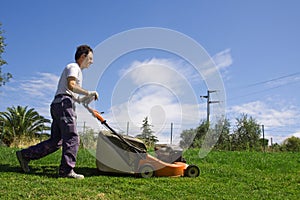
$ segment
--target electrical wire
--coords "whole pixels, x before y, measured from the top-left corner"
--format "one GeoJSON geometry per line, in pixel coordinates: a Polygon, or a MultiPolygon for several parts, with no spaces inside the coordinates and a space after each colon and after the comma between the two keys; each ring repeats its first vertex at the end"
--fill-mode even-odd
{"type": "MultiPolygon", "coordinates": [[[[261,93],[265,93],[265,92],[280,88],[281,87],[282,87],[293,84],[300,82],[300,78],[291,82],[287,82],[287,83],[275,86],[261,90],[248,93],[243,95],[232,97],[227,99],[227,101],[231,100],[238,99],[250,96],[261,93]]],[[[280,80],[295,76],[300,75],[300,72],[296,72],[291,74],[279,77],[268,80],[255,83],[244,86],[239,89],[244,89],[257,86],[264,85],[268,83],[274,82],[280,80]]]]}
{"type": "Polygon", "coordinates": [[[290,77],[298,75],[300,75],[300,72],[295,72],[297,73],[294,73],[287,75],[282,76],[268,80],[255,83],[244,86],[243,88],[247,88],[255,86],[261,85],[272,82],[276,81],[290,77]]]}

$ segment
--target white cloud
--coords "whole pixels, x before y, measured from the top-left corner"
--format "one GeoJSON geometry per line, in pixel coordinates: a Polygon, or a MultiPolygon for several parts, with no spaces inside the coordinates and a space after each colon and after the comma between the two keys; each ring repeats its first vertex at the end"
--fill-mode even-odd
{"type": "Polygon", "coordinates": [[[50,118],[49,106],[52,100],[56,90],[58,79],[59,78],[57,75],[49,73],[42,73],[38,72],[33,76],[27,79],[19,80],[12,80],[8,86],[3,88],[3,94],[0,98],[1,98],[1,104],[2,109],[6,109],[6,107],[16,106],[20,105],[23,106],[27,106],[36,110],[43,116],[47,118],[50,118]]]}
{"type": "MultiPolygon", "coordinates": [[[[238,117],[242,113],[248,114],[256,119],[258,123],[265,126],[265,132],[267,137],[273,138],[274,142],[280,143],[281,142],[288,137],[289,137],[293,134],[290,134],[293,127],[297,125],[300,119],[300,111],[296,107],[282,104],[275,103],[270,100],[265,100],[268,102],[256,101],[247,103],[240,105],[233,106],[228,109],[229,116],[238,117]]],[[[297,134],[299,133],[294,133],[297,134]]]]}
{"type": "Polygon", "coordinates": [[[147,116],[151,125],[152,123],[156,136],[160,137],[159,138],[160,142],[166,141],[165,134],[170,131],[170,127],[171,123],[176,124],[176,131],[174,131],[174,135],[179,135],[182,129],[184,129],[197,126],[200,120],[200,109],[198,104],[190,104],[182,103],[176,100],[172,94],[168,93],[162,89],[156,88],[156,91],[154,91],[154,87],[149,86],[139,93],[132,96],[132,98],[127,102],[115,105],[111,108],[111,112],[107,116],[109,121],[111,122],[119,129],[126,131],[126,125],[129,121],[130,131],[130,135],[135,135],[139,133],[142,125],[142,120],[147,116]]]}
{"type": "MultiPolygon", "coordinates": [[[[174,138],[180,139],[179,136],[182,130],[188,128],[195,127],[199,124],[200,118],[206,115],[200,111],[200,107],[197,101],[197,92],[193,87],[203,84],[200,74],[195,74],[196,70],[187,63],[179,60],[163,59],[158,59],[154,58],[143,62],[137,61],[133,62],[127,69],[119,71],[120,79],[116,85],[113,94],[111,112],[107,114],[108,120],[117,128],[126,131],[127,122],[129,122],[130,134],[134,135],[139,134],[143,119],[148,116],[150,122],[153,126],[153,129],[159,138],[160,142],[168,142],[171,123],[174,123],[174,138]]],[[[205,110],[205,105],[201,107],[205,110]]]]}
{"type": "Polygon", "coordinates": [[[33,77],[29,78],[31,79],[21,81],[19,89],[26,93],[28,95],[35,98],[39,98],[41,97],[48,96],[49,93],[53,94],[55,93],[59,77],[53,74],[47,73],[37,73],[37,75],[33,77]]]}
{"type": "Polygon", "coordinates": [[[272,107],[265,103],[260,101],[256,101],[252,102],[241,105],[234,106],[230,108],[230,112],[237,113],[245,113],[256,118],[257,119],[259,123],[263,124],[267,127],[277,127],[291,125],[296,123],[298,118],[297,116],[298,116],[299,111],[295,110],[295,108],[291,107],[278,107],[276,108],[272,107]]]}
{"type": "Polygon", "coordinates": [[[231,49],[226,49],[222,51],[213,56],[212,58],[214,62],[215,63],[218,70],[223,70],[227,68],[232,65],[233,62],[231,54],[231,49]]]}
{"type": "Polygon", "coordinates": [[[120,79],[129,77],[132,82],[136,85],[142,85],[149,82],[154,83],[158,83],[167,87],[171,89],[174,89],[182,87],[183,82],[188,83],[199,83],[202,79],[196,70],[190,65],[186,62],[182,60],[163,59],[151,58],[153,59],[143,61],[143,62],[138,61],[134,61],[127,69],[120,70],[120,79]]]}
{"type": "MultiPolygon", "coordinates": [[[[172,121],[176,127],[174,130],[174,137],[179,141],[182,130],[190,128],[194,128],[199,125],[200,120],[206,118],[206,104],[201,105],[198,103],[199,97],[198,91],[201,87],[206,88],[204,84],[203,79],[196,69],[186,62],[180,60],[162,59],[153,58],[149,60],[133,62],[127,69],[120,70],[120,81],[116,84],[112,100],[112,106],[111,111],[108,115],[109,120],[117,127],[125,132],[127,122],[129,122],[130,130],[133,130],[133,134],[138,133],[142,124],[143,119],[148,116],[154,130],[159,136],[160,141],[169,141],[168,134],[170,131],[170,125],[172,121]]],[[[215,56],[214,57],[218,70],[228,68],[232,63],[230,49],[226,49],[215,56]]]]}
{"type": "Polygon", "coordinates": [[[291,135],[299,138],[300,138],[300,131],[298,131],[294,133],[291,135]]]}
{"type": "Polygon", "coordinates": [[[222,74],[222,78],[226,80],[230,79],[229,70],[228,72],[228,67],[229,67],[233,64],[233,60],[231,54],[231,49],[226,49],[218,53],[212,57],[213,60],[216,65],[217,70],[222,74]]]}
{"type": "Polygon", "coordinates": [[[233,60],[231,54],[231,49],[226,49],[218,53],[211,57],[211,60],[209,60],[202,65],[201,68],[202,69],[201,72],[204,79],[207,80],[211,78],[211,76],[217,76],[219,73],[223,75],[223,79],[229,79],[228,72],[227,68],[231,66],[233,62],[233,60]]]}

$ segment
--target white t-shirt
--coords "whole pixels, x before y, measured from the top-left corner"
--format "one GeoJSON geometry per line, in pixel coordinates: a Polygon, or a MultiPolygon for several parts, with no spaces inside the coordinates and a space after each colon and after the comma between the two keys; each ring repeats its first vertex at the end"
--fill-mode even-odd
{"type": "Polygon", "coordinates": [[[75,77],[76,79],[76,84],[82,87],[82,72],[78,64],[76,63],[71,63],[67,65],[63,71],[59,80],[59,81],[56,93],[55,95],[62,94],[67,94],[71,95],[75,98],[79,97],[77,96],[79,95],[75,93],[68,89],[68,83],[67,78],[70,77],[75,77]]]}

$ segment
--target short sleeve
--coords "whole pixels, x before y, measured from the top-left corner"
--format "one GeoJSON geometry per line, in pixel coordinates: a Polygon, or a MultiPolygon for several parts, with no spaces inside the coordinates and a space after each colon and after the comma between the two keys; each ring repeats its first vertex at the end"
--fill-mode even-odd
{"type": "Polygon", "coordinates": [[[74,65],[69,65],[68,68],[67,73],[67,77],[74,77],[78,80],[79,79],[80,69],[78,66],[74,65]]]}

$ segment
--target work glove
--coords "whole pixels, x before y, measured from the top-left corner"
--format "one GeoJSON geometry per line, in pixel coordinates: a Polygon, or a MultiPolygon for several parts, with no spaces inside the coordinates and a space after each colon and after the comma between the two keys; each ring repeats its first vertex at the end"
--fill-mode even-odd
{"type": "Polygon", "coordinates": [[[94,97],[94,100],[98,100],[98,96],[99,96],[97,92],[98,91],[88,91],[88,96],[93,97],[94,97]]]}

